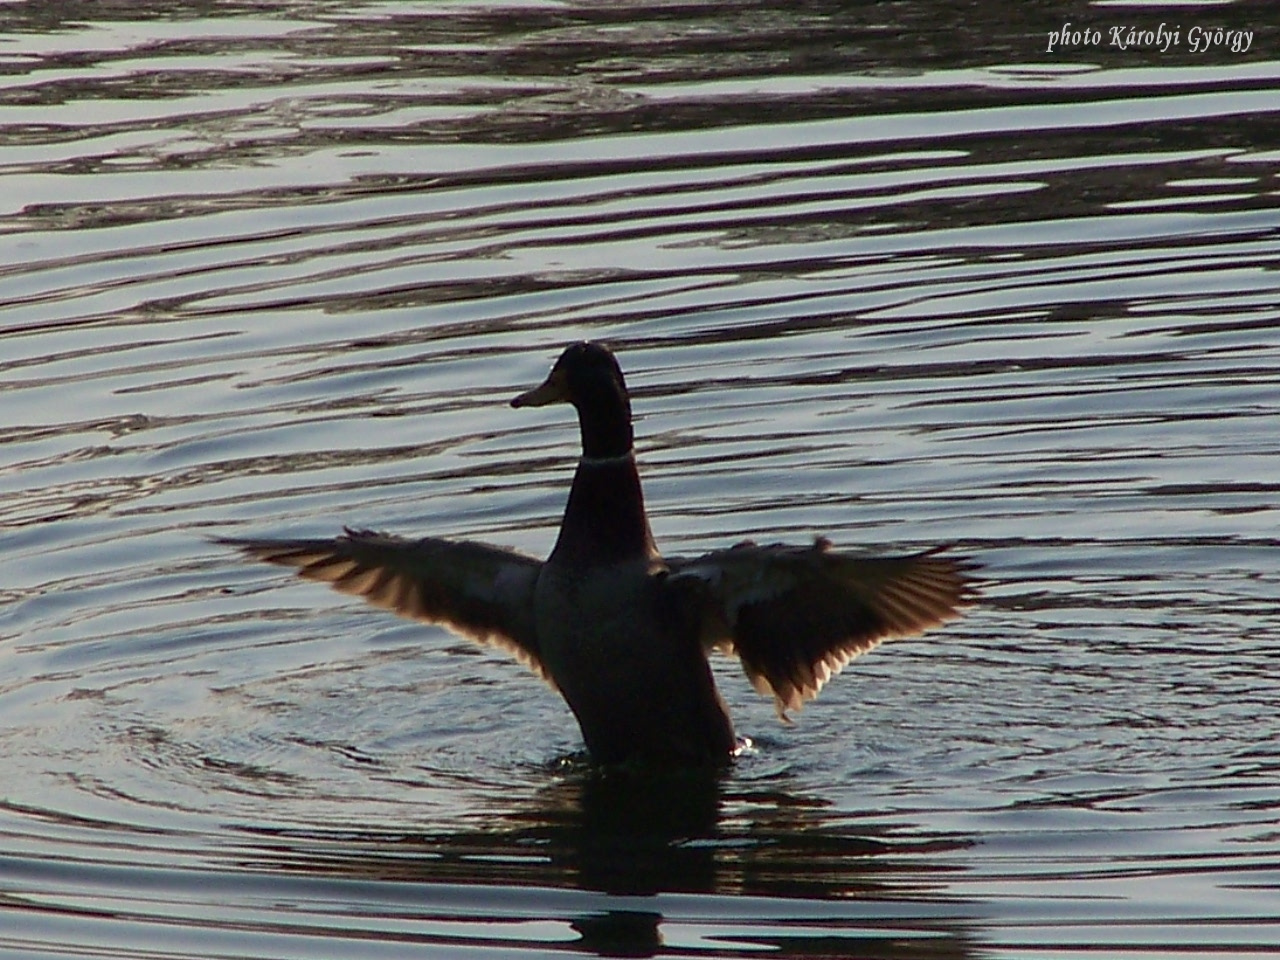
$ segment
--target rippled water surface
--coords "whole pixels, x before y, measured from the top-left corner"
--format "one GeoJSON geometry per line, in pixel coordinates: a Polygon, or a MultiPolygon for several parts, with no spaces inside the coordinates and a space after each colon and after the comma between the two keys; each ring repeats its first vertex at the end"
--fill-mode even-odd
{"type": "Polygon", "coordinates": [[[1280,457],[1280,17],[1272,4],[682,3],[4,3],[0,10],[0,956],[367,957],[503,955],[977,957],[1271,956],[1280,940],[1280,567],[1276,509],[1280,457]],[[501,655],[229,556],[212,535],[330,535],[344,524],[489,540],[543,555],[553,540],[578,444],[567,409],[509,410],[506,400],[539,381],[564,342],[589,336],[616,346],[633,387],[644,481],[656,536],[669,553],[690,553],[750,538],[906,551],[949,541],[986,564],[985,601],[961,622],[860,659],[786,728],[727,659],[715,670],[750,750],[723,778],[605,776],[583,763],[578,729],[557,696],[501,655]],[[1170,49],[1111,47],[1109,28],[1167,22],[1182,32],[1170,49]],[[1254,31],[1248,51],[1188,49],[1194,27],[1254,31]],[[1102,31],[1102,42],[1045,50],[1066,19],[1102,31]]]}

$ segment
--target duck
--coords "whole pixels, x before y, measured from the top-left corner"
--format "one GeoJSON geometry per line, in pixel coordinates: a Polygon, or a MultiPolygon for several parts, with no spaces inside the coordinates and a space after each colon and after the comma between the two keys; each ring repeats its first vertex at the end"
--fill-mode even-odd
{"type": "Polygon", "coordinates": [[[599,765],[715,766],[729,764],[742,747],[708,659],[713,651],[736,656],[755,690],[771,698],[784,723],[854,658],[891,639],[916,635],[961,616],[978,599],[977,563],[942,546],[903,555],[877,556],[839,551],[824,537],[804,545],[740,543],[693,558],[662,557],[647,517],[635,452],[631,401],[620,364],[609,346],[580,341],[565,348],[544,381],[510,401],[515,409],[568,403],[576,410],[582,446],[556,541],[545,561],[507,547],[436,537],[409,538],[350,527],[331,539],[221,538],[254,560],[282,566],[401,616],[437,625],[508,652],[557,690],[576,718],[590,760],[599,765]]]}

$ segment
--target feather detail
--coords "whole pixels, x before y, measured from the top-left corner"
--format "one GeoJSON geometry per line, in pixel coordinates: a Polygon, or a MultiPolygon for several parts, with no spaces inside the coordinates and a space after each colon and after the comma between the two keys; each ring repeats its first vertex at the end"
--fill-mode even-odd
{"type": "Polygon", "coordinates": [[[887,640],[914,635],[959,616],[976,599],[976,583],[971,574],[977,565],[965,559],[944,555],[945,547],[901,557],[858,557],[834,551],[821,537],[809,548],[779,545],[759,546],[748,542],[695,559],[668,559],[673,583],[693,578],[701,583],[703,644],[737,655],[756,690],[773,697],[779,717],[788,722],[787,711],[798,710],[853,659],[887,640]]]}
{"type": "Polygon", "coordinates": [[[443,625],[477,641],[504,649],[547,680],[533,623],[533,593],[543,562],[514,551],[472,542],[426,538],[411,540],[364,530],[346,529],[343,536],[330,539],[219,539],[258,560],[292,568],[304,578],[328,584],[336,590],[365,599],[370,604],[411,619],[443,625]]]}

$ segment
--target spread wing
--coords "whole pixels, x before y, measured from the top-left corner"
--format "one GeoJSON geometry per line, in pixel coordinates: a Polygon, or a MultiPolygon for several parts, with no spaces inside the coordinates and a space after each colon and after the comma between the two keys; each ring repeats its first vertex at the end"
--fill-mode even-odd
{"type": "Polygon", "coordinates": [[[828,542],[819,538],[812,547],[764,546],[746,543],[696,559],[668,561],[672,582],[701,599],[703,643],[737,655],[756,690],[773,696],[780,718],[816,696],[827,680],[857,656],[890,639],[917,634],[959,616],[978,596],[970,561],[945,555],[942,548],[902,557],[855,557],[832,551],[828,542]]]}
{"type": "Polygon", "coordinates": [[[514,551],[472,542],[427,538],[411,540],[364,530],[347,529],[343,535],[332,539],[250,539],[224,538],[217,540],[261,561],[295,568],[301,577],[327,583],[341,592],[361,597],[371,604],[409,618],[443,625],[480,642],[502,647],[546,679],[533,622],[533,593],[542,562],[514,551]]]}

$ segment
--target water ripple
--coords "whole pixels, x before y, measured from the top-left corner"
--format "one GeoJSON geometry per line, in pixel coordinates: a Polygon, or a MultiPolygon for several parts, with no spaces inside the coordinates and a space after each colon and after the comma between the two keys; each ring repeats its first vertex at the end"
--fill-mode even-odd
{"type": "MultiPolygon", "coordinates": [[[[1043,3],[993,13],[914,2],[857,10],[835,3],[559,4],[297,5],[109,9],[19,4],[2,17],[0,284],[0,743],[9,774],[0,796],[0,956],[397,955],[499,949],[512,954],[1014,956],[1270,953],[1278,863],[1275,507],[1280,353],[1278,63],[1259,47],[1241,57],[1089,49],[1046,55],[1043,3]],[[553,540],[577,440],[563,413],[508,410],[568,339],[607,338],[627,366],[654,532],[672,553],[754,538],[904,548],[950,541],[983,558],[989,581],[982,608],[932,641],[894,645],[854,665],[785,730],[729,661],[714,666],[750,748],[725,779],[617,780],[583,764],[578,730],[557,696],[498,655],[234,560],[205,534],[333,533],[342,523],[492,540],[542,555],[553,540]]],[[[1257,29],[1255,4],[1180,9],[1181,21],[1257,29]]]]}

